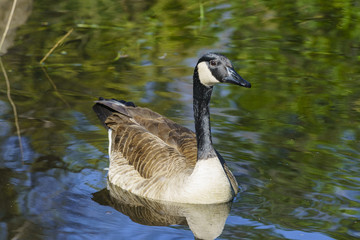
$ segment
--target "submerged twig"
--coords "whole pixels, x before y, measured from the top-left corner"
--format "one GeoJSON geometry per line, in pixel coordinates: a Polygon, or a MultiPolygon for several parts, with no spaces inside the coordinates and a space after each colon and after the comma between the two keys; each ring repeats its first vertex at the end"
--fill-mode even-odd
{"type": "Polygon", "coordinates": [[[42,64],[48,57],[62,42],[72,33],[73,29],[72,27],[61,39],[56,42],[56,43],[42,59],[41,58],[40,64],[42,64]]]}
{"type": "Polygon", "coordinates": [[[7,24],[6,25],[5,29],[0,42],[0,51],[1,53],[2,46],[4,42],[8,31],[10,27],[10,25],[15,9],[17,1],[18,0],[14,0],[13,3],[10,13],[7,24]]]}
{"type": "Polygon", "coordinates": [[[11,92],[9,80],[4,66],[2,60],[0,56],[0,66],[4,76],[6,82],[7,88],[7,96],[10,103],[13,109],[14,115],[15,125],[17,130],[17,134],[19,143],[19,146],[21,154],[21,158],[23,165],[24,163],[23,152],[23,148],[21,139],[20,128],[18,120],[17,109],[16,111],[16,106],[11,97],[11,92]]]}
{"type": "Polygon", "coordinates": [[[51,79],[46,70],[44,67],[41,67],[41,68],[44,73],[46,77],[49,81],[52,86],[53,87],[56,94],[65,104],[69,109],[70,107],[70,105],[68,103],[62,96],[58,90],[57,87],[52,79],[51,79]]]}
{"type": "Polygon", "coordinates": [[[10,239],[12,240],[16,240],[23,239],[25,235],[26,237],[26,233],[27,227],[28,229],[31,225],[31,223],[27,221],[20,227],[21,228],[16,229],[17,234],[12,238],[10,239]]]}

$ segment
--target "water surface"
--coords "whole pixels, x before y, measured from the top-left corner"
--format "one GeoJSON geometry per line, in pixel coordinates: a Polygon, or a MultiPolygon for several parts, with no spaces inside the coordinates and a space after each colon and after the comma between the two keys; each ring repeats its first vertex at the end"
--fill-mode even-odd
{"type": "MultiPolygon", "coordinates": [[[[192,73],[198,57],[208,51],[219,51],[228,56],[241,76],[253,84],[251,90],[232,86],[216,86],[211,103],[211,119],[215,145],[235,174],[242,190],[232,205],[219,239],[360,239],[360,88],[359,84],[360,76],[360,5],[352,1],[335,2],[223,1],[86,1],[68,0],[55,2],[23,0],[18,3],[14,22],[1,57],[10,85],[8,89],[3,72],[0,76],[0,219],[0,239],[193,239],[193,232],[184,224],[174,224],[170,226],[148,226],[135,221],[115,207],[94,198],[107,186],[107,135],[90,107],[98,96],[122,98],[133,101],[138,105],[149,107],[177,122],[193,129],[192,104],[192,73]],[[41,66],[39,62],[61,37],[70,30],[74,30],[41,66]],[[21,143],[20,147],[13,107],[7,95],[8,90],[16,107],[21,143]]],[[[9,3],[0,9],[0,16],[8,16],[9,3]]],[[[2,32],[6,21],[5,17],[0,23],[2,32]]]]}

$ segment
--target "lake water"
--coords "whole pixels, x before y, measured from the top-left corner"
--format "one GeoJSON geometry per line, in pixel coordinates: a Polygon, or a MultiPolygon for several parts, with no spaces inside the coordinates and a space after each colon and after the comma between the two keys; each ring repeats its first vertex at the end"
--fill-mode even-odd
{"type": "MultiPolygon", "coordinates": [[[[37,0],[18,0],[12,25],[2,49],[0,83],[0,239],[193,239],[196,231],[215,234],[220,239],[304,239],[319,240],[360,239],[360,4],[355,1],[210,1],[155,1],[65,0],[61,1],[37,0]],[[146,217],[138,208],[114,202],[107,189],[107,134],[90,107],[98,97],[126,99],[152,109],[193,130],[192,105],[192,73],[198,57],[208,51],[221,52],[230,58],[239,74],[253,85],[251,89],[225,85],[216,86],[211,103],[212,132],[215,146],[225,159],[239,182],[241,190],[231,206],[215,206],[208,209],[155,206],[153,210],[170,211],[178,217],[157,222],[146,217]],[[204,213],[213,211],[214,217],[201,218],[196,230],[186,216],[197,212],[204,213]],[[60,39],[73,29],[42,64],[38,63],[60,39]],[[223,218],[215,221],[215,215],[223,218]]],[[[4,30],[12,1],[0,0],[0,35],[4,30]]]]}

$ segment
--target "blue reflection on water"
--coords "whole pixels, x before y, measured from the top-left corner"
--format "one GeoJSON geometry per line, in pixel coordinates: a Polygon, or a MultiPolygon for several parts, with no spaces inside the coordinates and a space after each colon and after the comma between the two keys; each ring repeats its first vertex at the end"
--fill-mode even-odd
{"type": "Polygon", "coordinates": [[[23,167],[22,166],[22,161],[25,162],[31,161],[33,158],[37,156],[38,155],[34,152],[33,152],[30,146],[30,142],[28,138],[26,137],[21,137],[22,151],[22,155],[19,143],[19,138],[16,136],[10,136],[2,143],[1,150],[1,157],[3,160],[3,162],[0,162],[0,167],[4,167],[14,169],[23,167]]]}
{"type": "Polygon", "coordinates": [[[268,230],[274,233],[276,233],[283,237],[287,239],[300,240],[310,239],[323,240],[333,240],[334,238],[329,237],[322,233],[314,232],[307,232],[296,230],[289,230],[280,228],[275,225],[266,225],[260,222],[243,218],[239,216],[230,216],[227,221],[227,224],[240,227],[249,226],[254,228],[252,229],[264,230],[268,230]]]}

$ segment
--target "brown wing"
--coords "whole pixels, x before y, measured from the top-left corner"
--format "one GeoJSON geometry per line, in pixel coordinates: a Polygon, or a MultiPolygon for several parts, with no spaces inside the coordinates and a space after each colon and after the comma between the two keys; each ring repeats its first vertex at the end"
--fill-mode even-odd
{"type": "Polygon", "coordinates": [[[180,125],[165,117],[146,108],[130,108],[130,106],[127,110],[133,118],[138,124],[142,126],[148,131],[162,140],[168,145],[174,148],[181,154],[186,158],[188,166],[189,165],[195,166],[197,158],[197,148],[196,137],[195,133],[187,128],[180,125]]]}
{"type": "Polygon", "coordinates": [[[147,109],[140,108],[136,108],[137,112],[129,111],[132,117],[129,117],[119,113],[114,113],[105,121],[106,125],[114,131],[111,152],[121,152],[122,156],[127,160],[128,164],[132,165],[139,173],[143,178],[149,178],[158,173],[175,172],[181,169],[189,169],[194,167],[196,162],[196,140],[195,136],[192,132],[152,111],[147,109]],[[183,132],[178,128],[186,129],[187,131],[183,132]]]}
{"type": "Polygon", "coordinates": [[[227,163],[223,163],[223,166],[226,174],[230,182],[230,183],[235,195],[238,193],[239,189],[238,184],[236,179],[226,164],[227,163]]]}
{"type": "Polygon", "coordinates": [[[108,117],[112,114],[117,112],[125,116],[122,118],[112,124],[127,124],[128,120],[132,119],[139,125],[155,136],[159,138],[167,144],[175,149],[184,156],[189,166],[195,166],[197,157],[197,151],[196,136],[194,132],[178,124],[147,108],[135,107],[134,104],[125,105],[129,103],[122,100],[122,102],[115,100],[106,100],[104,99],[97,101],[93,108],[104,125],[108,117]],[[123,123],[120,121],[126,121],[123,123]]]}

